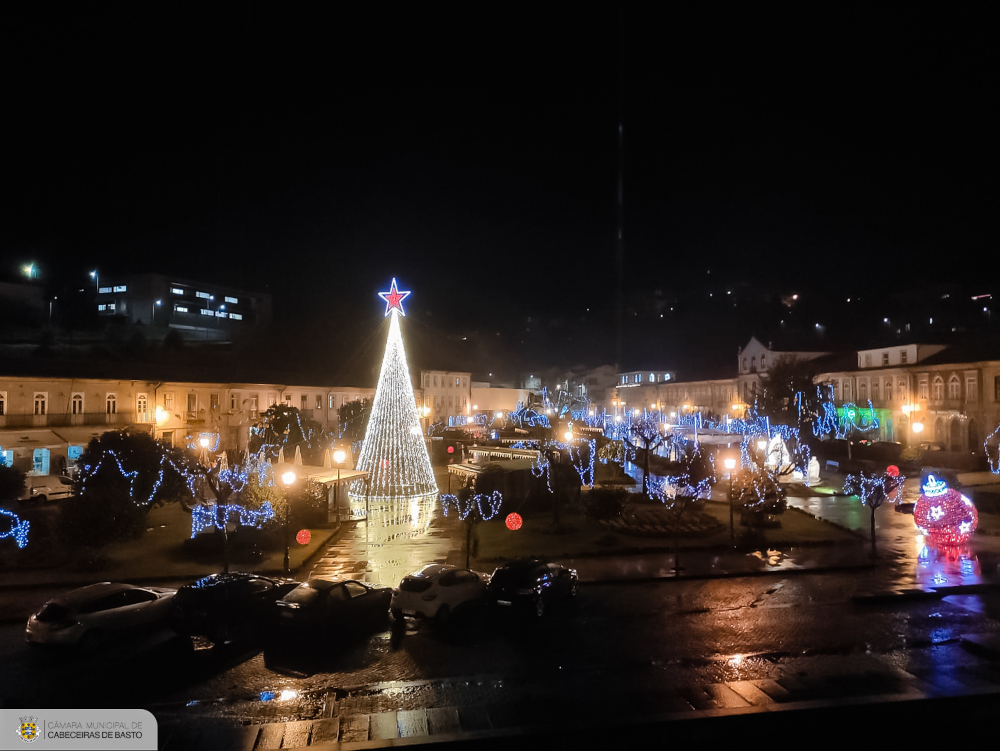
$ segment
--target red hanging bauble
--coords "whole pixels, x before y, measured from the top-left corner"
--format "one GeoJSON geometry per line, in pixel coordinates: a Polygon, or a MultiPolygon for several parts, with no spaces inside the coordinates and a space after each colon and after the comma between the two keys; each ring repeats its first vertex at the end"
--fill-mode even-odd
{"type": "Polygon", "coordinates": [[[511,512],[506,518],[505,523],[508,529],[515,531],[521,528],[523,521],[521,515],[515,512],[511,512]]]}
{"type": "Polygon", "coordinates": [[[304,545],[308,544],[311,539],[311,533],[309,529],[303,529],[298,531],[296,535],[296,540],[299,544],[304,545]]]}

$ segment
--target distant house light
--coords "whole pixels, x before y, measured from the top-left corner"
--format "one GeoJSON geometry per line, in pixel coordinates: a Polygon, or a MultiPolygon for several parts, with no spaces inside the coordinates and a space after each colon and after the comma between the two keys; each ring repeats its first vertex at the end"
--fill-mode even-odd
{"type": "Polygon", "coordinates": [[[177,287],[171,287],[171,293],[177,295],[184,295],[185,293],[186,292],[182,289],[177,287]]]}
{"type": "Polygon", "coordinates": [[[229,313],[228,315],[230,319],[237,320],[242,320],[242,314],[236,313],[229,313]]]}
{"type": "Polygon", "coordinates": [[[174,308],[175,312],[186,313],[190,312],[189,311],[188,307],[180,305],[175,305],[174,308]]]}
{"type": "Polygon", "coordinates": [[[210,316],[214,317],[216,312],[210,309],[200,309],[200,314],[203,315],[210,316]]]}
{"type": "Polygon", "coordinates": [[[99,287],[98,291],[100,295],[101,294],[111,293],[113,292],[113,288],[109,286],[110,287],[99,287]]]}
{"type": "Polygon", "coordinates": [[[206,299],[211,299],[212,296],[208,293],[207,292],[198,291],[196,292],[196,296],[197,298],[206,299]]]}
{"type": "Polygon", "coordinates": [[[126,292],[127,290],[127,285],[116,285],[113,287],[113,291],[117,293],[118,292],[126,292]]]}
{"type": "Polygon", "coordinates": [[[225,297],[225,302],[227,303],[238,304],[238,299],[234,297],[228,296],[225,297]]]}

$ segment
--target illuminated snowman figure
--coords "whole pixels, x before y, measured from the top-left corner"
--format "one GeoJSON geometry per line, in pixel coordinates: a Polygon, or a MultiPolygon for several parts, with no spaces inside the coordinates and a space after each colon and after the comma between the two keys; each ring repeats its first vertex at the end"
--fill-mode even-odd
{"type": "Polygon", "coordinates": [[[978,525],[978,516],[977,511],[971,500],[954,489],[949,488],[946,483],[933,475],[928,475],[927,481],[922,487],[922,492],[914,506],[914,520],[917,526],[926,537],[929,544],[943,547],[963,545],[968,542],[978,525]]]}

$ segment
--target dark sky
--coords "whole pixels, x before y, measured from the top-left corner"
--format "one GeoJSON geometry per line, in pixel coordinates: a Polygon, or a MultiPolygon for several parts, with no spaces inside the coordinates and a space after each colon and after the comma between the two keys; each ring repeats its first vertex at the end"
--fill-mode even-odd
{"type": "MultiPolygon", "coordinates": [[[[166,271],[274,293],[278,322],[307,319],[310,334],[366,337],[381,311],[376,293],[394,276],[413,293],[407,303],[414,338],[462,341],[485,364],[502,352],[530,363],[559,352],[559,359],[613,362],[617,144],[620,101],[625,131],[625,294],[628,312],[646,317],[661,301],[726,288],[872,292],[872,285],[965,281],[995,270],[997,60],[989,16],[921,7],[892,13],[860,6],[811,9],[716,6],[698,13],[586,4],[574,8],[386,6],[348,13],[336,5],[295,9],[228,6],[224,11],[127,4],[9,4],[0,9],[4,112],[0,249],[6,266],[35,259],[49,276],[83,276],[87,270],[166,271]]],[[[643,360],[644,339],[625,356],[643,360]]]]}

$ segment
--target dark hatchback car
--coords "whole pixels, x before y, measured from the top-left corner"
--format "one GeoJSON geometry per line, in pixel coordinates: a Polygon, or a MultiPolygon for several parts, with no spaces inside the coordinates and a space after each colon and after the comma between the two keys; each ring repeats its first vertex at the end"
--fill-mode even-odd
{"type": "Polygon", "coordinates": [[[277,636],[281,638],[287,635],[302,634],[313,636],[336,635],[387,626],[391,588],[377,587],[353,580],[338,581],[316,578],[297,586],[276,602],[277,616],[277,636]]]}
{"type": "Polygon", "coordinates": [[[264,636],[274,624],[275,602],[299,585],[298,581],[270,578],[250,573],[231,573],[206,576],[179,589],[174,597],[168,623],[173,630],[184,636],[207,636],[217,645],[264,636]]]}
{"type": "Polygon", "coordinates": [[[578,576],[576,570],[553,562],[534,558],[516,560],[503,564],[495,570],[487,587],[487,595],[490,601],[502,607],[529,609],[537,616],[542,616],[550,604],[558,600],[574,597],[578,591],[578,576]]]}

